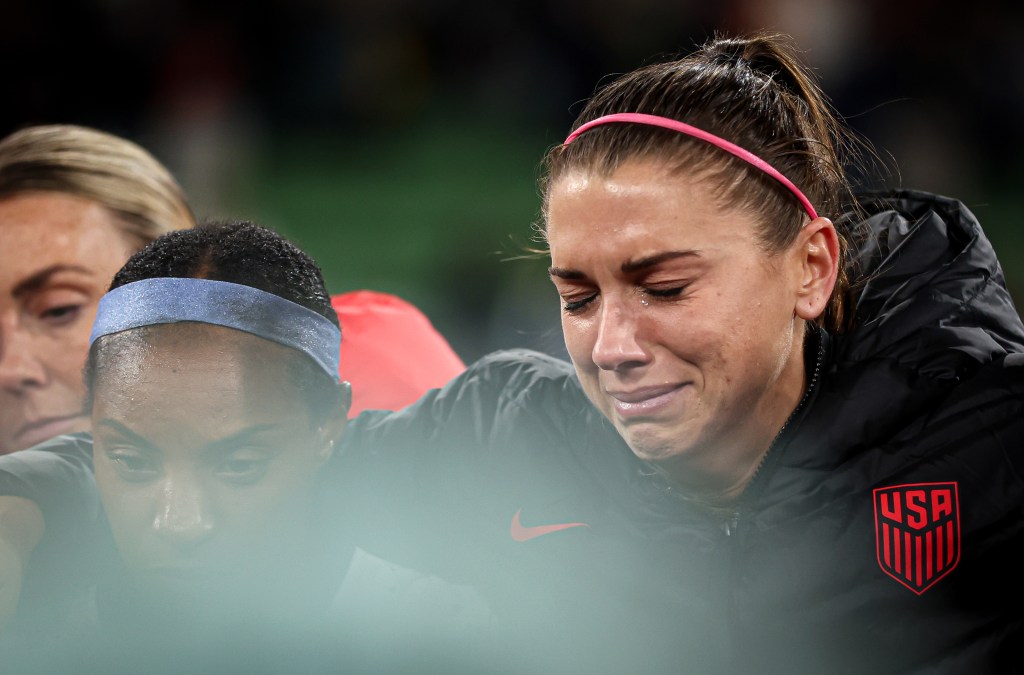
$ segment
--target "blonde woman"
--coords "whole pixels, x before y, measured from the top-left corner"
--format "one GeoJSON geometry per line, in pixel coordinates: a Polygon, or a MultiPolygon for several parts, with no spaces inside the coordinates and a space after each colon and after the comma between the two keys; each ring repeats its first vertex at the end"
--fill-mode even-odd
{"type": "Polygon", "coordinates": [[[99,298],[106,292],[111,278],[132,253],[165,232],[194,226],[194,219],[180,187],[167,169],[148,152],[129,140],[96,130],[67,124],[23,128],[0,141],[0,455],[23,449],[56,435],[83,430],[81,369],[85,359],[89,331],[99,298]]]}

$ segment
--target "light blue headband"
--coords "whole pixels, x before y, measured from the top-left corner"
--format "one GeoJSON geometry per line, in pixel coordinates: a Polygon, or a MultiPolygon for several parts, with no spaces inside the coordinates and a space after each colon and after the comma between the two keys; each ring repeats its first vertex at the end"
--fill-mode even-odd
{"type": "Polygon", "coordinates": [[[323,316],[314,311],[273,294],[244,285],[207,279],[185,278],[151,278],[127,284],[112,290],[101,298],[89,340],[90,347],[100,337],[143,326],[184,322],[197,322],[227,327],[255,335],[305,353],[337,381],[341,335],[339,328],[323,316]]]}

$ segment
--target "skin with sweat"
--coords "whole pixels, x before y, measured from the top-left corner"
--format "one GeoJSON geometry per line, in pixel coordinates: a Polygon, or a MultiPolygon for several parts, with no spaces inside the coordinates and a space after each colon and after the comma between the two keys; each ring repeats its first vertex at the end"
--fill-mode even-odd
{"type": "Polygon", "coordinates": [[[780,428],[799,402],[804,390],[803,341],[805,323],[823,312],[835,281],[838,247],[834,227],[825,217],[808,222],[788,249],[769,254],[758,237],[755,215],[726,207],[713,197],[719,190],[705,178],[671,170],[658,161],[627,161],[610,175],[578,170],[562,175],[550,188],[547,218],[547,238],[552,262],[551,277],[563,304],[562,323],[567,348],[588,397],[611,421],[638,457],[657,464],[686,489],[712,500],[728,502],[742,492],[780,428]]]}
{"type": "Polygon", "coordinates": [[[125,338],[114,358],[104,360],[95,384],[92,418],[96,480],[119,552],[132,579],[145,588],[177,594],[250,587],[254,579],[300,573],[303,541],[303,523],[308,523],[313,476],[328,458],[345,420],[344,411],[321,423],[313,421],[287,363],[296,356],[292,350],[247,333],[201,323],[149,327],[144,339],[125,338]]]}

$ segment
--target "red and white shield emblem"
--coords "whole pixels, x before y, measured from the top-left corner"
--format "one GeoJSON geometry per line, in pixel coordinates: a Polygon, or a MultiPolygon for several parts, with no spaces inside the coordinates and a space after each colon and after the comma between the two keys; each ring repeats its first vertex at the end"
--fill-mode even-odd
{"type": "Polygon", "coordinates": [[[956,567],[960,556],[960,527],[957,482],[909,484],[875,489],[874,496],[877,554],[878,562],[884,572],[914,592],[920,595],[956,567]]]}

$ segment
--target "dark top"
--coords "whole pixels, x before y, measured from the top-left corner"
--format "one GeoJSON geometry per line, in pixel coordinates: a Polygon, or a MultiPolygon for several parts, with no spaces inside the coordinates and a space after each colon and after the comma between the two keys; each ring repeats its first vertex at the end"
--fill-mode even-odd
{"type": "MultiPolygon", "coordinates": [[[[498,618],[492,650],[494,670],[529,672],[861,673],[890,672],[1011,673],[1024,662],[1021,608],[1024,512],[1023,327],[1009,298],[996,257],[973,216],[957,201],[907,192],[868,201],[873,239],[860,253],[862,276],[856,328],[843,336],[813,333],[805,350],[812,388],[773,446],[761,469],[734,509],[722,512],[688,500],[633,454],[584,397],[568,364],[529,352],[505,352],[483,359],[447,386],[398,414],[366,413],[352,424],[338,459],[325,469],[323,485],[353,541],[375,554],[472,584],[490,601],[498,618]]],[[[91,490],[85,458],[66,455],[58,472],[34,451],[15,467],[0,459],[0,491],[34,497],[50,520],[51,509],[67,512],[66,496],[91,490]]],[[[81,508],[68,516],[87,529],[91,514],[81,508]]]]}

